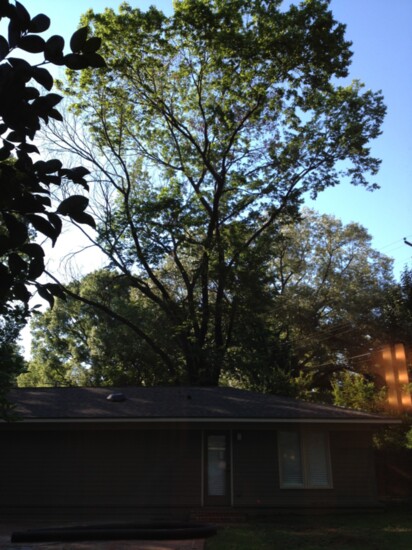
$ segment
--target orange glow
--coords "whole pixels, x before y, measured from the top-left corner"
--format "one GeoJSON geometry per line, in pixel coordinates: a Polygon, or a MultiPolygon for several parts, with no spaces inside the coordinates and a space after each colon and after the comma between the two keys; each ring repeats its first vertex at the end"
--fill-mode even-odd
{"type": "Polygon", "coordinates": [[[390,362],[392,358],[392,355],[391,350],[389,346],[387,346],[383,349],[382,353],[382,357],[384,361],[390,362]]]}
{"type": "Polygon", "coordinates": [[[405,350],[403,344],[396,344],[395,347],[395,354],[396,360],[403,361],[401,362],[405,362],[406,358],[405,354],[405,350]]]}
{"type": "Polygon", "coordinates": [[[388,384],[393,385],[395,382],[395,378],[394,373],[391,369],[391,371],[386,371],[385,374],[385,379],[388,384]]]}
{"type": "Polygon", "coordinates": [[[386,345],[374,354],[375,359],[374,370],[378,373],[380,369],[380,376],[383,375],[387,389],[387,402],[390,407],[397,409],[408,409],[408,413],[412,408],[412,391],[407,391],[407,385],[412,381],[411,376],[408,372],[408,364],[412,359],[412,349],[406,349],[403,343],[399,343],[391,345],[386,345]]]}
{"type": "Polygon", "coordinates": [[[404,394],[402,397],[402,405],[404,406],[411,407],[412,405],[412,400],[410,395],[408,394],[404,394]]]}

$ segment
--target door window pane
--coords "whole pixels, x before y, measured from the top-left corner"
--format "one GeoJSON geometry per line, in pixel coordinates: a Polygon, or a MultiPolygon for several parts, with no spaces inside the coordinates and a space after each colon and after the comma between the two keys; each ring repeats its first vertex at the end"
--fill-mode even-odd
{"type": "Polygon", "coordinates": [[[298,432],[288,431],[288,432],[279,432],[279,447],[280,461],[281,481],[282,487],[303,487],[303,479],[301,463],[300,437],[298,432]]]}
{"type": "Polygon", "coordinates": [[[308,432],[305,436],[305,442],[307,461],[307,482],[309,487],[317,487],[322,488],[329,487],[330,485],[327,448],[327,437],[325,433],[317,432],[308,432]]]}
{"type": "Polygon", "coordinates": [[[207,439],[207,460],[208,470],[207,474],[208,496],[226,496],[226,435],[209,435],[207,439]]]}

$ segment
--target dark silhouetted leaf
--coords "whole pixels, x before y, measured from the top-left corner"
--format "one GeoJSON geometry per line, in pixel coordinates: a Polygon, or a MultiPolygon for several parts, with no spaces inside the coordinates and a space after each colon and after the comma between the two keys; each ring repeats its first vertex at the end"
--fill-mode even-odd
{"type": "Polygon", "coordinates": [[[88,32],[88,28],[87,26],[79,29],[74,33],[73,34],[70,41],[70,46],[71,50],[73,53],[80,52],[85,44],[87,39],[88,32]]]}
{"type": "Polygon", "coordinates": [[[50,118],[52,118],[59,121],[63,121],[64,120],[63,117],[60,112],[56,109],[51,109],[48,114],[50,118]]]}
{"type": "Polygon", "coordinates": [[[49,29],[50,25],[50,18],[47,16],[43,14],[39,14],[32,18],[31,20],[28,29],[29,32],[36,33],[40,33],[45,31],[49,29]]]}
{"type": "Polygon", "coordinates": [[[45,59],[57,65],[64,65],[64,57],[63,53],[64,45],[64,39],[60,36],[54,34],[46,43],[44,53],[45,59]]]}
{"type": "Polygon", "coordinates": [[[44,285],[47,289],[52,295],[61,299],[66,302],[66,295],[63,289],[60,285],[52,283],[46,283],[48,284],[44,285]]]}
{"type": "Polygon", "coordinates": [[[44,287],[40,285],[38,285],[37,288],[37,290],[40,296],[44,299],[48,301],[51,307],[53,307],[54,303],[54,298],[52,294],[44,287]]]}
{"type": "Polygon", "coordinates": [[[39,196],[35,195],[26,194],[22,196],[15,199],[13,206],[15,211],[23,213],[28,213],[43,212],[45,209],[42,203],[39,199],[39,196]]]}
{"type": "Polygon", "coordinates": [[[59,214],[72,216],[77,213],[77,214],[83,212],[87,207],[89,202],[87,198],[81,195],[74,195],[62,201],[57,210],[59,214]]]}
{"type": "Polygon", "coordinates": [[[3,298],[8,293],[10,289],[13,282],[13,278],[8,269],[3,263],[0,263],[0,294],[3,298]]]}
{"type": "Polygon", "coordinates": [[[61,102],[63,98],[61,95],[53,93],[49,93],[41,98],[45,105],[49,107],[54,107],[61,102]]]}
{"type": "Polygon", "coordinates": [[[15,4],[17,17],[20,25],[20,28],[25,32],[28,28],[31,20],[30,15],[26,8],[17,0],[15,2],[15,4]]]}
{"type": "Polygon", "coordinates": [[[9,233],[9,238],[12,246],[16,247],[24,244],[28,237],[28,232],[25,223],[19,220],[14,216],[8,213],[4,212],[2,214],[4,221],[9,233]]]}
{"type": "Polygon", "coordinates": [[[26,262],[16,253],[11,253],[8,258],[8,262],[9,268],[10,270],[13,275],[17,275],[26,270],[28,266],[26,262]]]}
{"type": "Polygon", "coordinates": [[[10,151],[8,148],[4,147],[3,147],[1,148],[0,149],[0,161],[3,161],[10,157],[10,151]]]}
{"type": "Polygon", "coordinates": [[[4,235],[0,235],[0,256],[2,256],[4,255],[12,249],[10,248],[12,248],[10,239],[4,235]]]}
{"type": "Polygon", "coordinates": [[[32,66],[26,60],[19,58],[11,57],[7,59],[10,64],[11,64],[14,69],[19,69],[20,76],[22,76],[23,72],[27,73],[26,79],[31,77],[32,70],[32,66]]]}
{"type": "Polygon", "coordinates": [[[45,46],[45,42],[43,38],[39,36],[35,35],[28,35],[22,37],[18,42],[18,47],[30,53],[40,53],[44,51],[45,46]]]}
{"type": "Polygon", "coordinates": [[[62,169],[62,163],[60,160],[56,159],[51,159],[45,163],[44,172],[48,174],[56,172],[62,169]]]}
{"type": "Polygon", "coordinates": [[[35,215],[26,215],[27,219],[36,230],[37,231],[42,233],[51,239],[54,246],[56,241],[59,234],[54,225],[53,225],[47,220],[41,216],[35,215]]]}
{"type": "Polygon", "coordinates": [[[16,47],[18,42],[20,39],[22,33],[20,24],[13,17],[10,21],[10,22],[8,26],[8,41],[10,48],[12,48],[16,47]]]}
{"type": "MultiPolygon", "coordinates": [[[[87,68],[89,65],[85,55],[75,54],[77,53],[71,53],[73,54],[68,54],[64,56],[64,64],[70,69],[75,70],[79,70],[87,68]]],[[[89,54],[92,55],[94,54],[89,54]]]]}
{"type": "Polygon", "coordinates": [[[25,152],[26,153],[35,153],[40,154],[39,150],[38,149],[35,145],[31,144],[23,143],[25,144],[21,144],[19,147],[20,150],[25,152]]]}
{"type": "Polygon", "coordinates": [[[86,224],[90,226],[94,229],[96,229],[96,225],[95,221],[92,216],[84,212],[72,212],[74,213],[70,214],[71,218],[75,221],[80,224],[86,224]]]}
{"type": "Polygon", "coordinates": [[[54,83],[53,78],[49,72],[49,71],[43,68],[35,67],[33,67],[32,72],[32,77],[41,85],[48,90],[52,89],[54,83]]]}
{"type": "Polygon", "coordinates": [[[36,243],[28,243],[21,247],[20,250],[32,258],[43,258],[44,256],[44,252],[41,246],[36,243]]]}
{"type": "Polygon", "coordinates": [[[39,97],[40,93],[38,89],[33,87],[26,87],[25,91],[24,92],[24,98],[27,100],[33,100],[39,97]]]}
{"type": "Polygon", "coordinates": [[[31,296],[31,295],[26,286],[22,283],[17,283],[14,285],[13,292],[14,296],[16,299],[26,303],[30,300],[31,296]]]}
{"type": "Polygon", "coordinates": [[[7,140],[8,140],[15,143],[19,143],[23,142],[25,138],[24,134],[20,133],[16,131],[11,131],[7,136],[7,140]]]}
{"type": "Polygon", "coordinates": [[[90,37],[92,38],[88,39],[82,48],[82,52],[90,54],[90,53],[94,53],[100,48],[101,44],[101,38],[97,37],[90,37]]]}
{"type": "Polygon", "coordinates": [[[60,218],[57,214],[53,213],[48,213],[47,216],[51,224],[54,226],[57,233],[60,234],[62,229],[62,222],[60,218]]]}
{"type": "Polygon", "coordinates": [[[89,53],[91,54],[86,54],[83,56],[87,59],[88,65],[89,67],[94,68],[102,68],[106,67],[106,63],[102,56],[96,53],[89,53]]]}
{"type": "Polygon", "coordinates": [[[33,280],[37,279],[43,273],[45,268],[43,256],[42,258],[38,257],[32,259],[29,266],[28,277],[33,280]]]}
{"type": "Polygon", "coordinates": [[[8,55],[9,51],[9,45],[6,39],[2,36],[0,36],[0,61],[2,60],[8,55]]]}
{"type": "Polygon", "coordinates": [[[46,45],[46,50],[49,51],[58,52],[62,52],[64,48],[65,43],[64,38],[58,35],[53,35],[47,40],[46,45]]]}

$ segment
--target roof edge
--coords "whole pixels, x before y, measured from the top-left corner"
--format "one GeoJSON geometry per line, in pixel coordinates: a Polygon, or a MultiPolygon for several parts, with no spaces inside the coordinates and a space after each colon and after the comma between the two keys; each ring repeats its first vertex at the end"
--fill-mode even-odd
{"type": "Polygon", "coordinates": [[[177,423],[187,424],[210,423],[234,423],[277,424],[281,423],[290,424],[302,423],[307,424],[371,424],[375,425],[398,424],[402,423],[401,419],[387,418],[338,418],[334,419],[286,418],[215,418],[172,418],[168,417],[162,418],[133,418],[127,417],[107,418],[99,417],[91,418],[38,418],[24,419],[11,422],[4,420],[0,420],[0,424],[17,425],[25,424],[70,423],[82,424],[101,423],[125,423],[134,424],[177,423]]]}

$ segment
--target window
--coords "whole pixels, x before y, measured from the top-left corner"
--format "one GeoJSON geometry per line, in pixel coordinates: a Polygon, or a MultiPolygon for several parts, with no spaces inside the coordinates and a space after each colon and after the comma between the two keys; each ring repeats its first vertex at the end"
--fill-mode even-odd
{"type": "Polygon", "coordinates": [[[329,441],[327,432],[315,431],[301,431],[286,431],[278,432],[278,445],[280,472],[280,484],[281,488],[332,488],[329,449],[329,441]]]}

